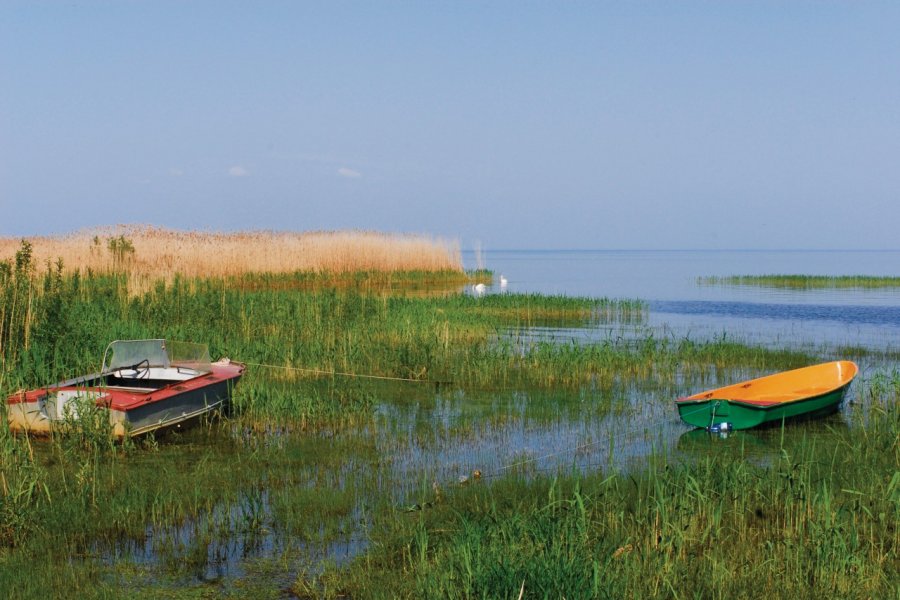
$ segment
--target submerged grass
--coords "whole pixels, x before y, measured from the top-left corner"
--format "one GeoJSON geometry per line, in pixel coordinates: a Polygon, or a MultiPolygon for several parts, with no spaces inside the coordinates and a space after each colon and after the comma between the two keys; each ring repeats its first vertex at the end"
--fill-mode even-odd
{"type": "Polygon", "coordinates": [[[0,493],[3,541],[0,545],[0,596],[9,598],[122,597],[121,578],[131,576],[128,564],[158,573],[156,594],[165,589],[166,576],[188,581],[207,578],[212,554],[231,552],[229,544],[239,543],[249,550],[255,540],[263,540],[275,529],[299,539],[318,543],[334,536],[348,516],[348,506],[358,493],[352,486],[343,490],[323,473],[339,473],[346,460],[373,461],[371,447],[350,442],[263,447],[242,437],[224,437],[199,430],[175,443],[151,445],[138,451],[119,448],[106,451],[75,451],[62,436],[33,446],[31,456],[18,453],[24,447],[6,433],[0,434],[0,441],[17,449],[3,454],[8,493],[0,493]],[[294,507],[293,502],[315,498],[318,502],[294,507]],[[9,457],[19,461],[10,470],[9,457]],[[300,491],[313,486],[307,496],[300,491]]]}
{"type": "Polygon", "coordinates": [[[701,285],[736,286],[749,286],[790,289],[794,290],[817,289],[839,289],[856,288],[863,289],[900,288],[900,277],[894,276],[878,276],[856,275],[833,276],[793,275],[751,275],[715,276],[700,277],[697,282],[701,285]]]}
{"type": "Polygon", "coordinates": [[[372,551],[344,568],[332,568],[315,578],[300,578],[293,588],[301,596],[393,598],[449,597],[658,598],[682,597],[727,598],[739,597],[816,598],[893,597],[900,584],[900,446],[900,385],[890,378],[869,389],[873,404],[868,425],[835,432],[836,444],[823,449],[807,438],[782,440],[780,456],[773,464],[757,465],[742,456],[711,452],[700,458],[678,462],[662,453],[651,456],[645,467],[633,471],[525,479],[512,476],[490,485],[469,485],[430,499],[427,511],[383,514],[374,527],[372,551]]]}

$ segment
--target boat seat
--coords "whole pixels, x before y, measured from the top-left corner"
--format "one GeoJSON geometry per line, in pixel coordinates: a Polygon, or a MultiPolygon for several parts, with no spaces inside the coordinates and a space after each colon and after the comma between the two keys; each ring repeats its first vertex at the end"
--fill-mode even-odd
{"type": "Polygon", "coordinates": [[[759,396],[754,398],[740,399],[735,398],[736,401],[740,401],[755,404],[767,405],[776,404],[795,399],[799,396],[795,394],[773,394],[771,395],[759,396]]]}
{"type": "Polygon", "coordinates": [[[812,387],[808,388],[796,390],[797,394],[805,397],[808,396],[814,396],[822,394],[828,391],[828,388],[822,387],[812,387]]]}

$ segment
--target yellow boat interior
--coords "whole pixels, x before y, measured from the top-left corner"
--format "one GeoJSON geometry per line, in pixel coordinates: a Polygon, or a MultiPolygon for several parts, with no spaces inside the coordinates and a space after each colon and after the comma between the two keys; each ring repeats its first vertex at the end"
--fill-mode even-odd
{"type": "Polygon", "coordinates": [[[683,401],[699,401],[711,399],[721,399],[743,402],[765,406],[789,402],[821,395],[841,387],[852,381],[858,371],[857,365],[851,361],[833,361],[767,376],[700,393],[681,399],[683,401]]]}

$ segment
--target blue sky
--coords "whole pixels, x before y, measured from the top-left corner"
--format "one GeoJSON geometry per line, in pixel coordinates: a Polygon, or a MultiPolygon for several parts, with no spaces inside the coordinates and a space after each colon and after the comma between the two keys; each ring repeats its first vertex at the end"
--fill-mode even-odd
{"type": "Polygon", "coordinates": [[[488,248],[900,248],[900,3],[836,2],[691,2],[566,3],[552,2],[154,2],[0,2],[0,235],[15,236],[66,232],[95,225],[145,223],[182,229],[375,230],[433,234],[488,248]]]}

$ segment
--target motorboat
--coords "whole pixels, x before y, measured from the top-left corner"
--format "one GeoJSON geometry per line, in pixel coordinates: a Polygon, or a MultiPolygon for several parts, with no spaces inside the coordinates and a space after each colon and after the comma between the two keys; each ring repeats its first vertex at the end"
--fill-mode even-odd
{"type": "Polygon", "coordinates": [[[119,439],[186,425],[202,416],[219,411],[229,402],[232,390],[243,374],[246,365],[225,358],[211,363],[207,345],[158,339],[120,340],[111,342],[105,351],[100,372],[82,376],[32,390],[16,392],[7,397],[7,418],[11,430],[36,434],[49,434],[55,430],[64,430],[89,410],[108,411],[111,434],[119,439]]]}

